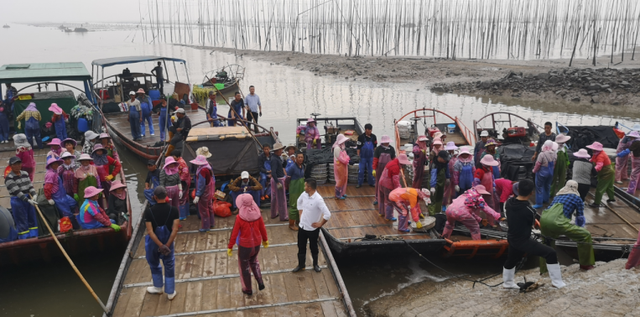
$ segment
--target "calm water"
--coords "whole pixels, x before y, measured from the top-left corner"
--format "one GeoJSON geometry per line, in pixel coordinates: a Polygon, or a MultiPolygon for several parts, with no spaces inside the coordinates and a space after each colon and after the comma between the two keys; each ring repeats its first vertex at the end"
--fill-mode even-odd
{"type": "MultiPolygon", "coordinates": [[[[423,83],[400,84],[345,80],[332,77],[318,77],[310,73],[268,63],[239,58],[230,55],[165,44],[144,44],[134,30],[117,29],[81,34],[63,33],[53,28],[39,28],[13,24],[11,29],[0,29],[0,36],[5,43],[21,43],[0,51],[0,63],[59,62],[82,61],[89,67],[92,60],[100,58],[137,55],[162,55],[187,59],[191,81],[198,82],[207,71],[229,64],[237,63],[247,67],[242,89],[248,91],[248,85],[255,85],[263,104],[264,115],[260,120],[263,125],[275,127],[284,143],[293,143],[296,117],[307,117],[313,112],[329,115],[356,116],[362,124],[369,122],[373,124],[375,134],[392,134],[393,120],[416,108],[436,108],[460,118],[471,129],[473,120],[491,112],[508,111],[517,113],[538,123],[546,121],[559,121],[568,124],[612,124],[618,120],[630,126],[630,119],[542,111],[526,107],[493,103],[489,100],[445,94],[437,95],[427,91],[428,79],[423,83]]],[[[99,316],[100,310],[66,262],[58,261],[53,263],[37,264],[0,271],[0,316],[99,316]]],[[[341,263],[348,286],[358,306],[383,294],[390,294],[407,285],[427,279],[441,280],[441,273],[410,257],[406,260],[383,261],[376,263],[341,263]]],[[[120,253],[73,259],[101,298],[106,301],[114,277],[121,259],[120,253]]],[[[134,212],[139,212],[146,167],[139,159],[125,151],[121,150],[134,212]]],[[[481,274],[494,271],[498,264],[491,264],[470,273],[481,274]]],[[[461,265],[460,272],[469,269],[461,265]]],[[[145,70],[134,66],[131,70],[145,70]]],[[[147,72],[153,66],[147,65],[147,72]]]]}

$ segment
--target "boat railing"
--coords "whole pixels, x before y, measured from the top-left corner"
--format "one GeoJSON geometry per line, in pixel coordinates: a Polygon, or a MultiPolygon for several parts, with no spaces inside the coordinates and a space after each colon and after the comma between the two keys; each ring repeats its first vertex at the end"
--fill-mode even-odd
{"type": "Polygon", "coordinates": [[[441,115],[451,120],[451,122],[455,123],[468,144],[472,146],[475,144],[476,138],[474,133],[457,117],[453,117],[446,113],[437,109],[422,108],[413,110],[407,113],[397,120],[394,121],[394,128],[396,144],[399,148],[401,144],[401,140],[399,135],[399,131],[397,127],[397,123],[411,116],[411,119],[416,121],[421,119],[425,120],[429,118],[433,119],[433,125],[438,125],[437,115],[441,115]]]}
{"type": "Polygon", "coordinates": [[[530,136],[534,136],[540,133],[542,127],[534,122],[530,119],[526,119],[516,114],[508,112],[494,112],[486,115],[477,120],[473,120],[474,135],[477,139],[482,130],[491,129],[497,131],[498,127],[497,124],[502,123],[508,123],[509,127],[514,127],[515,118],[525,122],[528,133],[530,136]],[[491,127],[488,128],[481,126],[481,122],[487,118],[491,118],[491,127]],[[497,116],[501,116],[506,114],[507,118],[505,119],[495,117],[497,116]]]}

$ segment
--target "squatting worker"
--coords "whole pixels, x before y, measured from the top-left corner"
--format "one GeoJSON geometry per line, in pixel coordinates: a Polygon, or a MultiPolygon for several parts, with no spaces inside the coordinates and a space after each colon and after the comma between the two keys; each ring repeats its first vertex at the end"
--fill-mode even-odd
{"type": "Polygon", "coordinates": [[[248,122],[254,122],[254,132],[257,133],[259,132],[257,124],[258,124],[258,120],[259,116],[262,116],[262,109],[261,102],[259,96],[255,92],[255,88],[252,84],[249,88],[250,93],[244,97],[244,101],[245,107],[247,110],[246,117],[248,122]]]}
{"type": "Polygon", "coordinates": [[[537,155],[541,152],[542,148],[542,147],[547,140],[554,141],[555,143],[556,138],[556,134],[552,132],[551,133],[552,129],[553,126],[551,122],[545,122],[544,130],[546,130],[544,132],[539,135],[539,139],[536,148],[536,150],[533,157],[532,156],[532,161],[536,162],[537,155]]]}
{"type": "Polygon", "coordinates": [[[186,139],[191,129],[191,121],[183,108],[178,108],[174,113],[176,117],[176,122],[168,130],[173,134],[171,138],[169,147],[168,147],[166,155],[169,156],[172,152],[182,141],[186,139]]]}
{"type": "Polygon", "coordinates": [[[322,271],[318,264],[318,240],[320,229],[330,218],[331,214],[322,197],[316,190],[317,184],[315,179],[310,178],[305,180],[305,192],[301,194],[297,201],[297,205],[300,217],[300,221],[298,233],[298,266],[292,270],[293,273],[299,272],[305,270],[306,250],[307,240],[309,240],[309,246],[311,251],[313,262],[313,267],[316,272],[322,271]]]}
{"type": "Polygon", "coordinates": [[[164,291],[167,295],[169,300],[174,299],[177,294],[175,290],[175,266],[174,243],[176,237],[179,229],[179,210],[166,202],[167,196],[167,192],[164,186],[159,186],[154,189],[153,198],[156,203],[145,211],[145,221],[147,232],[145,239],[145,244],[146,258],[151,270],[152,276],[153,286],[146,288],[149,294],[163,294],[163,274],[160,260],[162,260],[164,268],[164,291]]]}
{"type": "Polygon", "coordinates": [[[529,200],[534,194],[535,185],[532,181],[525,179],[514,185],[514,193],[518,196],[508,199],[505,205],[508,224],[508,257],[503,268],[503,287],[509,289],[520,289],[514,282],[515,268],[525,254],[529,256],[539,256],[545,259],[553,287],[560,288],[565,286],[561,276],[561,271],[556,252],[553,248],[542,244],[531,238],[531,232],[535,222],[536,210],[531,207],[529,200]]]}

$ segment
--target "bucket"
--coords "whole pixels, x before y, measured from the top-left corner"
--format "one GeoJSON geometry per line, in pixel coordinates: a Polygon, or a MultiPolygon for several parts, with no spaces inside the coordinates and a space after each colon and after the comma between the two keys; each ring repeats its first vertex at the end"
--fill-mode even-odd
{"type": "Polygon", "coordinates": [[[88,121],[84,118],[80,118],[79,120],[78,118],[77,128],[79,132],[84,133],[84,132],[88,131],[89,127],[88,126],[88,121]]]}
{"type": "Polygon", "coordinates": [[[450,124],[448,125],[447,126],[447,134],[451,134],[455,133],[456,125],[454,124],[450,124]]]}

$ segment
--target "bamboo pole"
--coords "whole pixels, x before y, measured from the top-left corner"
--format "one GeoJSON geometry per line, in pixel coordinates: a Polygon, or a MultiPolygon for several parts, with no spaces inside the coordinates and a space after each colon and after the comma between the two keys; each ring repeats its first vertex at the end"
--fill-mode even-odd
{"type": "Polygon", "coordinates": [[[46,218],[45,218],[37,204],[33,207],[35,207],[43,221],[56,244],[78,276],[87,288],[91,294],[101,307],[105,313],[109,313],[106,307],[88,283],[81,273],[77,268],[72,260],[62,246],[59,241],[57,237],[50,227],[48,222],[46,218]]]}

